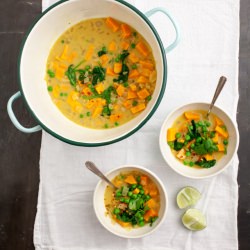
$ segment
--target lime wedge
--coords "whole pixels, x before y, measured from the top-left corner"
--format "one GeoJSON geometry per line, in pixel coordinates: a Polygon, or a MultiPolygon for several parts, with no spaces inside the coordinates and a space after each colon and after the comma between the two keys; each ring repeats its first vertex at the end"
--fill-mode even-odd
{"type": "Polygon", "coordinates": [[[184,214],[182,218],[182,222],[185,227],[191,230],[196,231],[201,230],[205,228],[206,228],[206,219],[202,212],[200,210],[196,209],[188,209],[184,214]]]}
{"type": "Polygon", "coordinates": [[[192,205],[195,205],[200,198],[201,198],[201,194],[200,193],[196,188],[190,187],[186,187],[179,191],[179,193],[177,195],[177,199],[176,199],[178,207],[181,209],[185,208],[192,205]]]}

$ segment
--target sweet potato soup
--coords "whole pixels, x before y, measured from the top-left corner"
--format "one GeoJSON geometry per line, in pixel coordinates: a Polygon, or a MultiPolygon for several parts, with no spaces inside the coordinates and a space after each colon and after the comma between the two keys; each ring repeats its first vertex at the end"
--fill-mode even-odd
{"type": "Polygon", "coordinates": [[[107,18],[90,19],[81,22],[73,26],[61,35],[51,49],[47,62],[47,68],[46,79],[48,91],[54,103],[65,116],[74,122],[83,126],[96,129],[106,129],[121,125],[132,119],[145,109],[153,94],[155,87],[157,75],[155,68],[155,63],[151,48],[141,34],[130,26],[109,17],[107,18]]]}
{"type": "Polygon", "coordinates": [[[157,187],[153,181],[146,175],[136,171],[122,173],[115,177],[113,181],[112,181],[117,188],[116,192],[112,187],[108,186],[105,191],[104,203],[107,210],[107,214],[116,222],[120,224],[123,227],[129,228],[134,227],[141,227],[147,224],[151,226],[158,217],[158,213],[160,208],[160,196],[159,191],[157,187]]]}
{"type": "Polygon", "coordinates": [[[185,165],[192,167],[194,166],[200,168],[208,168],[213,167],[216,163],[223,155],[227,154],[227,148],[229,141],[229,135],[227,131],[227,128],[222,120],[214,114],[211,113],[208,118],[206,117],[207,111],[199,110],[195,110],[186,112],[176,119],[172,127],[168,129],[167,134],[167,140],[173,154],[185,165]]]}

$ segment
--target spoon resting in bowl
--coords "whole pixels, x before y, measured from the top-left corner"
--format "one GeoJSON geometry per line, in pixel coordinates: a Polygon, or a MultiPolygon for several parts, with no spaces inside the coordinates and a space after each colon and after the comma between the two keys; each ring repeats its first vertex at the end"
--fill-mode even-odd
{"type": "Polygon", "coordinates": [[[206,117],[207,115],[207,119],[208,118],[211,111],[216,101],[224,86],[227,80],[227,78],[223,76],[220,77],[220,78],[216,89],[211,103],[208,110],[206,117]]]}
{"type": "Polygon", "coordinates": [[[100,171],[94,163],[90,161],[86,161],[85,164],[86,167],[95,174],[103,180],[114,189],[116,190],[117,188],[104,174],[100,171]]]}

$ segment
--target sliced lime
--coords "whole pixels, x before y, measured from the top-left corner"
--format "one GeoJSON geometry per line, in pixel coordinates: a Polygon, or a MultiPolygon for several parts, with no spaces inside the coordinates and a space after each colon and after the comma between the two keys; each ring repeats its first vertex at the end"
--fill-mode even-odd
{"type": "Polygon", "coordinates": [[[196,231],[201,230],[205,228],[206,228],[206,219],[202,212],[200,210],[196,209],[188,209],[184,214],[182,218],[182,222],[185,227],[191,230],[196,231]]]}
{"type": "Polygon", "coordinates": [[[192,187],[186,187],[179,191],[179,193],[177,195],[177,199],[176,199],[178,207],[181,209],[185,208],[192,205],[195,205],[200,198],[201,198],[201,194],[200,193],[196,188],[192,187]]]}

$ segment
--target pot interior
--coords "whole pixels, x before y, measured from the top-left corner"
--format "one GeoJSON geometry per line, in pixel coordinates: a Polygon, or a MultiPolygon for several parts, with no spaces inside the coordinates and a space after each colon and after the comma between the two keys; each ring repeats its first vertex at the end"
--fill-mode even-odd
{"type": "Polygon", "coordinates": [[[77,0],[63,2],[51,9],[43,15],[33,27],[24,44],[20,61],[20,81],[23,94],[33,114],[42,125],[53,135],[68,142],[76,144],[92,144],[109,142],[121,138],[142,125],[156,105],[160,95],[164,90],[164,53],[156,36],[150,27],[140,15],[127,6],[119,2],[104,0],[93,0],[91,1],[77,0]],[[51,48],[60,35],[71,26],[83,20],[87,19],[110,16],[130,25],[143,35],[151,46],[156,63],[157,79],[155,90],[151,100],[148,104],[146,109],[135,118],[123,125],[112,129],[102,130],[96,130],[83,127],[71,121],[62,114],[52,101],[48,93],[45,78],[47,59],[51,48]]]}

